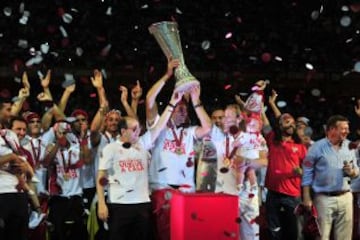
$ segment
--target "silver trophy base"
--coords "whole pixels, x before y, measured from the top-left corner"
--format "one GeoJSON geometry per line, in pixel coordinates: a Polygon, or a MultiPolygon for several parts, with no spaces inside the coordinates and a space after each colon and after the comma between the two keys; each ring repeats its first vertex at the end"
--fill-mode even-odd
{"type": "Polygon", "coordinates": [[[191,81],[187,81],[185,80],[183,84],[181,81],[176,83],[175,88],[175,92],[190,92],[192,88],[196,87],[200,85],[200,82],[196,80],[191,81]]]}

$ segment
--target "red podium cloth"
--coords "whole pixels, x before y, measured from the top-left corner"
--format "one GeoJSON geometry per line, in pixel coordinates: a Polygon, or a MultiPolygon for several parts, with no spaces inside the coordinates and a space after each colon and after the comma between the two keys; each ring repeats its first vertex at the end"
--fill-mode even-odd
{"type": "Polygon", "coordinates": [[[187,193],[175,192],[171,199],[170,218],[171,240],[187,240],[210,239],[218,240],[227,239],[239,239],[239,228],[240,230],[239,214],[238,197],[233,195],[210,193],[187,193]]]}

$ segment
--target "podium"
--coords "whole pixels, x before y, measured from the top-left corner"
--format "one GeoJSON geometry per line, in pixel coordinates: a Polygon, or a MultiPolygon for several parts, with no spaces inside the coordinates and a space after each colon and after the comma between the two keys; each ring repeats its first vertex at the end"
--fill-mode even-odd
{"type": "Polygon", "coordinates": [[[170,223],[171,240],[196,240],[205,239],[218,240],[239,239],[239,231],[240,227],[239,216],[238,197],[233,195],[214,193],[187,193],[175,192],[171,198],[170,223]]]}

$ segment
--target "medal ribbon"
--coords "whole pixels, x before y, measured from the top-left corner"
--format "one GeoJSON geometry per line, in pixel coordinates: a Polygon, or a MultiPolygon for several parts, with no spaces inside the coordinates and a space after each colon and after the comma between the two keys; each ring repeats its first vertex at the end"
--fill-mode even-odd
{"type": "Polygon", "coordinates": [[[183,127],[180,131],[180,137],[179,139],[176,133],[174,128],[172,127],[171,126],[172,133],[177,147],[181,147],[182,140],[183,138],[183,133],[184,129],[183,127]]]}
{"type": "Polygon", "coordinates": [[[68,154],[68,160],[67,165],[65,160],[64,151],[62,150],[59,152],[61,153],[62,161],[64,169],[64,172],[67,173],[69,172],[71,161],[72,151],[70,150],[68,154]]]}
{"type": "Polygon", "coordinates": [[[230,153],[229,155],[229,138],[227,135],[226,139],[225,148],[225,157],[230,160],[232,158],[233,158],[234,155],[238,147],[234,147],[230,153]]]}
{"type": "Polygon", "coordinates": [[[32,151],[34,158],[35,166],[37,166],[39,164],[41,151],[41,139],[38,139],[38,147],[36,152],[36,149],[32,140],[34,139],[31,139],[30,142],[32,150],[32,151]]]}

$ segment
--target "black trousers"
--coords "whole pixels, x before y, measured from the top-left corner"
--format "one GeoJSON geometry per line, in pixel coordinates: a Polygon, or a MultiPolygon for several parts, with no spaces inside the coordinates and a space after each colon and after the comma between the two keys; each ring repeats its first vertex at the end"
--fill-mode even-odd
{"type": "Polygon", "coordinates": [[[25,193],[1,193],[0,196],[0,240],[25,240],[27,236],[28,222],[29,218],[28,211],[28,204],[27,197],[25,193]]]}
{"type": "Polygon", "coordinates": [[[109,216],[108,225],[109,223],[109,240],[144,240],[151,239],[151,226],[150,222],[151,204],[149,203],[141,203],[139,204],[108,204],[109,216]]]}
{"type": "Polygon", "coordinates": [[[267,195],[266,204],[265,202],[266,210],[266,216],[271,240],[284,240],[297,239],[298,235],[298,219],[294,212],[295,207],[301,202],[300,197],[295,197],[275,192],[269,190],[267,195]]]}
{"type": "Polygon", "coordinates": [[[49,204],[49,221],[53,224],[53,228],[50,232],[51,240],[67,240],[71,239],[82,240],[86,240],[87,238],[86,228],[84,220],[84,213],[83,202],[82,197],[78,196],[66,197],[55,196],[51,198],[49,204]]]}

